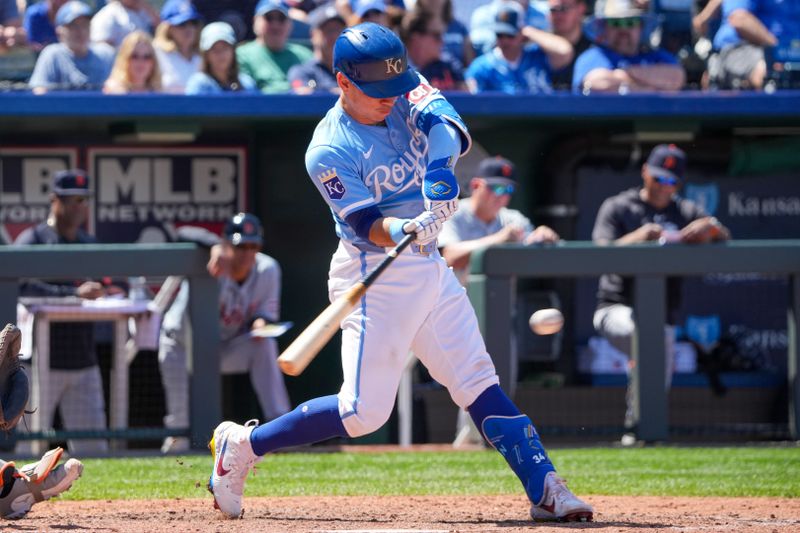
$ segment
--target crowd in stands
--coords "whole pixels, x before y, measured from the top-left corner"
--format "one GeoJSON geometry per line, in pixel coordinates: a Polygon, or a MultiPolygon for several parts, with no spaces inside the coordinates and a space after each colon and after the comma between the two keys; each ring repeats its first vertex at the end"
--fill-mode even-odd
{"type": "Polygon", "coordinates": [[[800,87],[800,2],[790,0],[193,0],[0,0],[0,87],[31,90],[37,94],[60,90],[102,91],[109,94],[142,93],[203,94],[230,91],[303,94],[339,91],[331,71],[333,42],[344,27],[367,21],[393,28],[407,45],[409,61],[432,85],[445,91],[496,92],[530,94],[566,91],[577,93],[697,90],[767,90],[800,87]]]}

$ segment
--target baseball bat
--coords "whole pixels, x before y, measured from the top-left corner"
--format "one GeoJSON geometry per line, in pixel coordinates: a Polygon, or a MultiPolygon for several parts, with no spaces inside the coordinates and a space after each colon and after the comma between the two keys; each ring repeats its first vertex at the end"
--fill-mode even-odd
{"type": "Polygon", "coordinates": [[[412,232],[404,237],[387,255],[380,263],[344,294],[335,300],[312,321],[277,359],[280,369],[287,375],[296,376],[300,375],[338,330],[341,322],[381,274],[416,237],[416,233],[412,232]]]}

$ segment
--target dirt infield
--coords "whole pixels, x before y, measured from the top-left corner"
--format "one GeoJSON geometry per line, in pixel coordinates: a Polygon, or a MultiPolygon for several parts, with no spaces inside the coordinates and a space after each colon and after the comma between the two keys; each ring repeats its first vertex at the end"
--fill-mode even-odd
{"type": "Polygon", "coordinates": [[[31,531],[162,532],[346,532],[452,532],[501,531],[505,533],[534,530],[538,531],[595,530],[604,532],[683,531],[750,533],[794,533],[800,530],[800,499],[760,498],[672,498],[590,496],[586,499],[596,507],[595,523],[581,524],[533,523],[526,519],[527,509],[524,497],[513,496],[443,497],[314,497],[246,498],[244,520],[224,520],[213,508],[210,496],[206,499],[152,500],[146,501],[53,501],[36,505],[27,518],[14,522],[0,522],[1,531],[31,531]]]}

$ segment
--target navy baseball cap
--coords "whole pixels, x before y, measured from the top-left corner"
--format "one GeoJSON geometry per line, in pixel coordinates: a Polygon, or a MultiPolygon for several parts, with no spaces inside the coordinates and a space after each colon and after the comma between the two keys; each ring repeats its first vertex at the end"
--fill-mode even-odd
{"type": "Polygon", "coordinates": [[[662,144],[655,147],[650,154],[646,163],[648,171],[653,175],[670,177],[680,181],[684,180],[686,171],[687,161],[685,152],[673,144],[662,144]]]}
{"type": "Polygon", "coordinates": [[[479,164],[476,176],[488,180],[501,181],[511,183],[515,183],[516,177],[516,169],[514,164],[509,160],[499,156],[484,159],[479,164]]]}
{"type": "Polygon", "coordinates": [[[326,4],[315,9],[308,14],[307,21],[310,26],[315,29],[319,28],[331,20],[337,20],[346,25],[344,18],[339,13],[337,9],[331,4],[326,4]]]}
{"type": "Polygon", "coordinates": [[[278,11],[289,17],[288,7],[280,0],[260,0],[256,6],[255,11],[255,16],[261,16],[265,15],[270,12],[274,11],[278,11]]]}
{"type": "Polygon", "coordinates": [[[504,35],[516,35],[521,31],[524,21],[525,15],[518,3],[507,3],[501,5],[498,9],[495,18],[495,23],[493,28],[495,34],[504,35]]]}
{"type": "Polygon", "coordinates": [[[89,181],[88,174],[83,169],[69,169],[57,172],[54,176],[52,188],[51,192],[57,196],[90,196],[92,193],[89,187],[89,181]]]}
{"type": "Polygon", "coordinates": [[[81,17],[92,17],[92,9],[86,4],[78,0],[71,0],[60,7],[56,14],[55,21],[56,26],[62,26],[71,24],[72,22],[81,17]]]}
{"type": "Polygon", "coordinates": [[[254,214],[240,212],[232,217],[225,225],[223,232],[224,238],[234,246],[238,246],[242,244],[253,244],[262,245],[263,241],[263,230],[259,219],[254,214]]]}
{"type": "Polygon", "coordinates": [[[174,26],[178,26],[187,22],[200,20],[202,17],[190,0],[167,0],[162,9],[160,15],[162,21],[174,26]]]}

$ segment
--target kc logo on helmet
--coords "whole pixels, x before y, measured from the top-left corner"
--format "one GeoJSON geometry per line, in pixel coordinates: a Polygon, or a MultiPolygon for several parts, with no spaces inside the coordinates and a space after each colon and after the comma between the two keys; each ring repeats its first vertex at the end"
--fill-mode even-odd
{"type": "Polygon", "coordinates": [[[401,74],[403,70],[402,69],[403,63],[402,58],[389,58],[385,59],[386,65],[386,74],[390,74],[393,73],[397,74],[401,74]]]}

